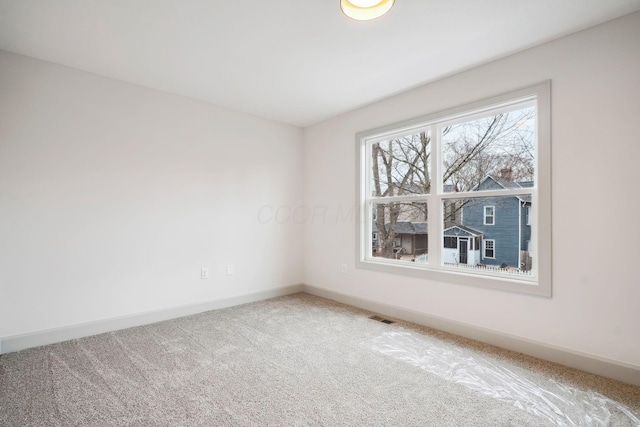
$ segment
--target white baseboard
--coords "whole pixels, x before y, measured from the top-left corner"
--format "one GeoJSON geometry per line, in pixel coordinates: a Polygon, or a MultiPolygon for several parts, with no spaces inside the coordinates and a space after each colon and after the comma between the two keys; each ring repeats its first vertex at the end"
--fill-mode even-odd
{"type": "Polygon", "coordinates": [[[61,327],[30,333],[4,337],[0,337],[0,354],[3,354],[40,346],[127,328],[149,324],[204,312],[263,300],[296,293],[303,291],[303,285],[297,284],[233,297],[229,298],[179,306],[140,313],[61,327]]]}
{"type": "Polygon", "coordinates": [[[508,334],[444,318],[433,316],[416,311],[384,303],[315,286],[305,284],[302,288],[304,292],[367,310],[447,332],[514,351],[573,368],[634,385],[640,386],[640,367],[623,362],[605,358],[508,334]]]}
{"type": "Polygon", "coordinates": [[[407,321],[437,329],[556,363],[638,386],[640,386],[640,367],[626,363],[547,344],[449,319],[433,316],[412,310],[315,286],[298,284],[217,300],[174,307],[107,319],[0,338],[0,355],[25,349],[148,324],[204,312],[268,299],[300,292],[304,292],[407,321]]]}

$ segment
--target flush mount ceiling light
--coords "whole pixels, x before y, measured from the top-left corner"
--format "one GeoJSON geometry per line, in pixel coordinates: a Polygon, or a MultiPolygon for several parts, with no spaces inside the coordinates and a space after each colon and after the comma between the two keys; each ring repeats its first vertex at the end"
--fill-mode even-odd
{"type": "Polygon", "coordinates": [[[377,18],[383,15],[389,11],[393,5],[395,0],[341,0],[340,3],[342,12],[349,17],[356,20],[369,20],[377,18]]]}

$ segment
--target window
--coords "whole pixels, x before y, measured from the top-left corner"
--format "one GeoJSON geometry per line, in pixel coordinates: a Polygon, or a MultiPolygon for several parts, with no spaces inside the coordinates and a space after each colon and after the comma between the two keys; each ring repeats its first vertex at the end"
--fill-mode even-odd
{"type": "Polygon", "coordinates": [[[457,244],[457,238],[455,237],[444,236],[444,248],[450,248],[457,249],[458,245],[457,244]]]}
{"type": "Polygon", "coordinates": [[[494,225],[495,223],[495,207],[493,206],[485,206],[484,209],[484,224],[487,225],[494,225]]]}
{"type": "Polygon", "coordinates": [[[550,201],[550,82],[541,84],[472,104],[359,134],[357,140],[359,154],[358,251],[357,267],[430,279],[550,296],[551,286],[550,201]],[[527,206],[526,219],[522,217],[522,206],[527,206]],[[375,232],[377,245],[371,244],[375,232]],[[499,210],[500,220],[495,217],[499,210]]]}
{"type": "Polygon", "coordinates": [[[487,239],[483,241],[483,258],[486,258],[495,259],[495,240],[491,239],[487,239]]]}

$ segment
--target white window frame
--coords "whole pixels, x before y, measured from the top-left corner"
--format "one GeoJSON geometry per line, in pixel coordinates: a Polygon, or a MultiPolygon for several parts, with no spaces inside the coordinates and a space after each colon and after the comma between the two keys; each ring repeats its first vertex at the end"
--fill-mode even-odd
{"type": "Polygon", "coordinates": [[[545,82],[490,98],[402,122],[356,134],[356,145],[358,162],[357,193],[356,267],[381,272],[401,275],[427,280],[482,287],[547,297],[551,297],[552,284],[551,269],[552,257],[551,241],[551,81],[545,82]],[[514,194],[531,196],[532,202],[531,222],[532,228],[531,244],[534,250],[531,254],[536,261],[529,277],[510,277],[504,274],[489,272],[471,272],[444,265],[443,261],[443,201],[447,199],[457,199],[465,197],[479,197],[478,192],[443,193],[440,170],[434,151],[439,145],[438,140],[440,127],[463,117],[472,119],[497,109],[528,102],[535,106],[537,122],[535,144],[536,148],[534,186],[510,190],[482,190],[482,197],[488,197],[514,194]],[[429,195],[383,197],[377,198],[370,196],[370,147],[377,142],[426,129],[430,129],[432,139],[431,172],[436,179],[429,195]],[[404,200],[410,198],[426,202],[429,210],[428,233],[435,238],[429,238],[428,263],[417,263],[374,257],[371,252],[372,204],[404,200]]]}
{"type": "Polygon", "coordinates": [[[483,239],[482,258],[485,259],[496,259],[496,250],[495,239],[483,239]],[[487,248],[487,244],[488,242],[492,242],[492,246],[491,250],[493,251],[493,256],[487,256],[486,254],[487,248]]]}
{"type": "Polygon", "coordinates": [[[483,213],[483,224],[486,225],[495,225],[496,223],[496,211],[495,206],[484,206],[483,213]],[[492,211],[492,215],[487,215],[487,210],[489,207],[492,211]],[[491,223],[487,222],[487,218],[491,218],[492,222],[491,223]]]}

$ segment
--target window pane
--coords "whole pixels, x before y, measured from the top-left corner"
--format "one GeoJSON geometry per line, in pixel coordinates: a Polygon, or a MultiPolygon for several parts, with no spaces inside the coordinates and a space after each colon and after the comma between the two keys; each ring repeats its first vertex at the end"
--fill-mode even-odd
{"type": "Polygon", "coordinates": [[[507,189],[533,186],[534,174],[534,148],[535,111],[532,107],[517,110],[459,123],[444,127],[441,131],[442,145],[443,192],[507,189]]]}
{"type": "Polygon", "coordinates": [[[483,255],[481,255],[485,258],[490,258],[494,259],[495,257],[495,240],[487,239],[486,239],[482,242],[484,242],[483,255]]]}
{"type": "Polygon", "coordinates": [[[449,248],[454,249],[458,247],[458,241],[457,237],[452,237],[444,235],[444,248],[449,248]]]}
{"type": "Polygon", "coordinates": [[[409,135],[380,142],[372,145],[371,152],[372,160],[371,195],[376,197],[421,194],[430,194],[431,180],[430,161],[431,141],[430,132],[420,132],[409,135]]]}
{"type": "Polygon", "coordinates": [[[371,256],[395,260],[426,263],[428,258],[428,238],[427,215],[427,205],[425,201],[420,203],[400,203],[372,204],[372,241],[371,256]]]}
{"type": "Polygon", "coordinates": [[[453,267],[480,272],[495,272],[519,275],[531,275],[532,257],[530,245],[533,227],[526,222],[527,214],[531,206],[531,195],[526,195],[509,196],[483,197],[449,199],[443,200],[443,212],[455,212],[455,216],[445,216],[443,225],[442,264],[453,267]],[[492,214],[492,222],[487,220],[488,211],[492,214]]]}
{"type": "Polygon", "coordinates": [[[493,206],[486,206],[485,204],[484,209],[484,224],[487,225],[494,225],[495,223],[495,207],[493,206]]]}

